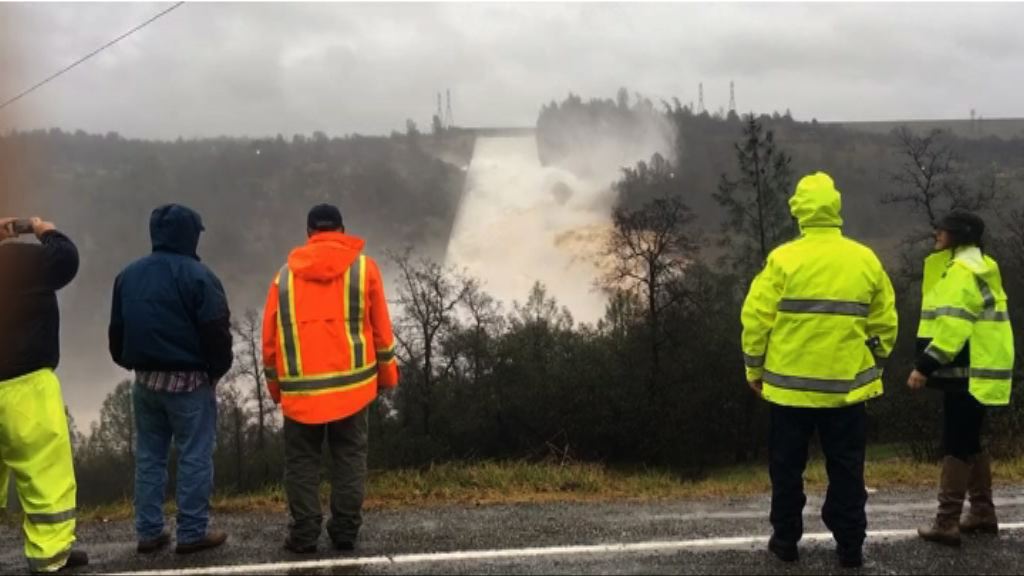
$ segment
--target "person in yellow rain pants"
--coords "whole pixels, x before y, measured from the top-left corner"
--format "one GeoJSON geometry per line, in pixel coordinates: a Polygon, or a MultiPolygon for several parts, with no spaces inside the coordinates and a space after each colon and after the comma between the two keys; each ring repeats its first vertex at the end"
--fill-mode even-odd
{"type": "Polygon", "coordinates": [[[59,360],[59,318],[56,291],[71,282],[78,270],[78,254],[74,244],[51,223],[34,218],[26,224],[11,218],[0,218],[0,309],[0,486],[1,502],[6,506],[9,477],[13,477],[24,516],[25,555],[32,573],[52,572],[86,565],[89,559],[85,552],[73,549],[75,530],[76,485],[66,413],[59,382],[54,372],[59,360]],[[29,230],[38,238],[39,244],[5,242],[29,230]]]}

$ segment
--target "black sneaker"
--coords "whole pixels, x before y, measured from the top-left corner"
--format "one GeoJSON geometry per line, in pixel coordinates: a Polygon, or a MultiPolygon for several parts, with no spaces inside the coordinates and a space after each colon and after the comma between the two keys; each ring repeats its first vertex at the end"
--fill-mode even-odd
{"type": "Polygon", "coordinates": [[[786,544],[781,542],[773,536],[769,539],[768,547],[769,551],[781,561],[789,563],[795,562],[799,560],[799,554],[797,546],[794,544],[786,544]]]}
{"type": "Polygon", "coordinates": [[[296,543],[290,536],[285,539],[283,547],[285,550],[297,554],[311,554],[317,552],[317,543],[303,544],[296,543]]]}
{"type": "Polygon", "coordinates": [[[137,544],[137,552],[141,554],[150,554],[158,551],[169,545],[171,541],[170,534],[165,531],[153,539],[139,541],[137,544]]]}
{"type": "Polygon", "coordinates": [[[334,546],[337,551],[346,552],[353,552],[355,549],[355,541],[335,541],[334,546]]]}
{"type": "Polygon", "coordinates": [[[839,558],[840,567],[850,569],[859,568],[863,566],[863,554],[861,549],[850,551],[841,549],[837,549],[837,553],[839,558]]]}
{"type": "Polygon", "coordinates": [[[64,571],[86,566],[89,564],[89,559],[87,553],[81,550],[72,550],[69,555],[66,564],[57,571],[64,571]]]}

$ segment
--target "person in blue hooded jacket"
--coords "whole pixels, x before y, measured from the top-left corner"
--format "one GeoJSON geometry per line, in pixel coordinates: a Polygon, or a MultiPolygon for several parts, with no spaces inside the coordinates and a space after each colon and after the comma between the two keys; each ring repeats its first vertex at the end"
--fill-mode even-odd
{"type": "Polygon", "coordinates": [[[137,443],[134,506],[139,553],[152,553],[170,544],[170,534],[164,530],[163,506],[170,444],[173,439],[179,455],[177,473],[177,553],[188,553],[221,546],[228,536],[223,532],[208,530],[210,497],[213,486],[213,455],[216,427],[215,383],[229,371],[233,359],[229,309],[222,283],[199,259],[197,249],[200,235],[204,228],[199,214],[185,206],[171,204],[156,208],[149,219],[153,253],[128,265],[115,279],[109,333],[110,353],[115,363],[136,373],[132,396],[137,443]]]}

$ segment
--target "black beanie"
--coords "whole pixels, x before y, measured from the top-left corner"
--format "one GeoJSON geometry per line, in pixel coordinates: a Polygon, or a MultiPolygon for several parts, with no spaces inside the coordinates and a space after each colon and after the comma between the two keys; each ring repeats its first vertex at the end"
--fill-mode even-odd
{"type": "Polygon", "coordinates": [[[311,230],[324,231],[333,231],[341,229],[343,226],[342,216],[338,208],[329,204],[322,204],[314,206],[309,212],[307,219],[307,228],[311,230]]]}

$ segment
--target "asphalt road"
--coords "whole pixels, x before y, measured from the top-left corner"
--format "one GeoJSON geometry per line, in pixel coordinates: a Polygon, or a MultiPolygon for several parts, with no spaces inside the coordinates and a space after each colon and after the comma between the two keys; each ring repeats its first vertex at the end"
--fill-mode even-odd
{"type": "MultiPolygon", "coordinates": [[[[842,571],[836,561],[832,542],[818,516],[821,496],[812,494],[804,514],[808,538],[801,546],[801,561],[795,565],[778,562],[766,552],[768,496],[730,500],[677,501],[650,503],[508,505],[367,512],[358,551],[347,555],[331,551],[324,535],[319,554],[298,556],[281,550],[287,517],[257,514],[215,515],[215,526],[230,533],[230,541],[220,549],[190,556],[178,556],[168,550],[147,558],[136,555],[131,522],[83,523],[79,528],[80,546],[91,554],[92,565],[81,572],[181,571],[206,567],[213,573],[231,570],[241,573],[394,574],[598,574],[818,574],[822,573],[877,574],[1018,574],[1024,572],[1024,487],[996,491],[1002,524],[1014,527],[997,537],[968,538],[961,549],[951,549],[918,541],[909,532],[934,512],[934,495],[929,492],[898,492],[873,494],[869,502],[869,533],[864,569],[842,571]]],[[[0,526],[0,573],[24,572],[19,531],[10,526],[0,526]]]]}

